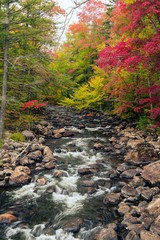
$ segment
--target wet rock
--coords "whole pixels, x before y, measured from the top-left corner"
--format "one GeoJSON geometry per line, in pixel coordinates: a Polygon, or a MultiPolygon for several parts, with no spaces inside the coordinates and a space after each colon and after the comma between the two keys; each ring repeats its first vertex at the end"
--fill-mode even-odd
{"type": "Polygon", "coordinates": [[[78,169],[78,173],[81,175],[85,175],[92,174],[97,172],[96,169],[90,168],[80,168],[82,169],[78,169]]]}
{"type": "Polygon", "coordinates": [[[75,134],[75,132],[71,131],[66,131],[63,133],[63,137],[73,137],[75,134]]]}
{"type": "Polygon", "coordinates": [[[31,178],[30,173],[31,173],[29,168],[26,166],[17,166],[10,177],[9,182],[10,185],[17,185],[26,184],[30,182],[31,178]]]}
{"type": "Polygon", "coordinates": [[[95,182],[90,180],[86,180],[82,181],[82,186],[89,187],[96,187],[97,186],[95,182]]]}
{"type": "Polygon", "coordinates": [[[134,177],[135,176],[140,174],[142,170],[143,169],[137,168],[135,169],[129,169],[125,171],[122,173],[121,174],[121,178],[129,178],[129,179],[134,177]]]}
{"type": "Polygon", "coordinates": [[[43,151],[43,155],[45,155],[43,156],[50,155],[48,156],[53,155],[53,153],[51,149],[47,146],[45,146],[43,151]]]}
{"type": "Polygon", "coordinates": [[[115,205],[120,202],[121,196],[121,194],[119,193],[108,193],[103,200],[103,203],[106,204],[114,204],[115,205]]]}
{"type": "Polygon", "coordinates": [[[118,211],[120,215],[125,215],[123,214],[129,213],[130,209],[130,205],[129,207],[126,203],[122,202],[118,205],[118,211]]]}
{"type": "Polygon", "coordinates": [[[104,149],[105,145],[104,147],[104,144],[100,143],[95,143],[93,147],[95,147],[93,148],[97,150],[104,149]]]}
{"type": "Polygon", "coordinates": [[[45,162],[44,167],[47,169],[54,169],[55,167],[55,162],[51,161],[46,163],[45,162]]]}
{"type": "Polygon", "coordinates": [[[132,168],[132,166],[130,166],[124,163],[120,164],[118,164],[117,169],[117,171],[121,173],[127,170],[132,168]]]}
{"type": "Polygon", "coordinates": [[[154,233],[149,232],[151,231],[146,231],[144,230],[140,232],[140,239],[143,240],[160,240],[160,236],[154,233]]]}
{"type": "Polygon", "coordinates": [[[4,187],[6,185],[6,181],[5,180],[1,180],[0,183],[0,187],[4,187]]]}
{"type": "Polygon", "coordinates": [[[43,176],[42,178],[38,178],[36,181],[39,185],[43,185],[47,184],[48,180],[47,182],[47,178],[46,180],[43,176]]]}
{"type": "Polygon", "coordinates": [[[58,178],[63,176],[64,174],[64,172],[60,170],[58,170],[54,172],[54,177],[58,178]]]}
{"type": "Polygon", "coordinates": [[[152,163],[144,167],[142,173],[142,177],[149,183],[154,186],[160,186],[160,161],[156,161],[158,162],[152,163]]]}
{"type": "Polygon", "coordinates": [[[47,193],[51,193],[56,192],[56,188],[53,184],[53,186],[49,186],[46,190],[47,193]]]}
{"type": "Polygon", "coordinates": [[[97,189],[93,187],[87,187],[86,190],[87,193],[89,194],[93,194],[98,191],[97,190],[97,189]]]}
{"type": "Polygon", "coordinates": [[[14,215],[8,212],[9,213],[0,214],[0,223],[10,223],[16,221],[17,221],[17,217],[14,215]]]}
{"type": "Polygon", "coordinates": [[[26,130],[25,129],[22,133],[26,140],[32,140],[36,137],[35,136],[31,131],[26,130]]]}
{"type": "Polygon", "coordinates": [[[118,240],[118,238],[117,234],[115,230],[116,230],[116,225],[114,224],[109,224],[106,226],[107,227],[102,229],[95,235],[94,240],[118,240]]]}
{"type": "Polygon", "coordinates": [[[68,232],[76,233],[79,232],[79,231],[83,224],[83,219],[78,217],[74,217],[76,218],[73,218],[64,222],[63,227],[64,230],[68,232]]]}
{"type": "Polygon", "coordinates": [[[150,227],[150,231],[159,235],[160,235],[160,214],[151,225],[150,227]]]}
{"type": "Polygon", "coordinates": [[[65,129],[64,128],[60,128],[60,129],[53,130],[54,138],[60,138],[63,136],[61,135],[65,133],[65,129]]]}
{"type": "Polygon", "coordinates": [[[134,231],[130,231],[126,237],[125,240],[140,240],[139,235],[134,231]]]}
{"type": "Polygon", "coordinates": [[[51,162],[55,161],[52,150],[47,146],[46,146],[43,151],[43,156],[44,154],[43,159],[42,161],[46,163],[50,162],[51,160],[51,162]]]}
{"type": "Polygon", "coordinates": [[[160,215],[160,195],[157,195],[148,205],[145,210],[152,216],[157,217],[160,215]]]}

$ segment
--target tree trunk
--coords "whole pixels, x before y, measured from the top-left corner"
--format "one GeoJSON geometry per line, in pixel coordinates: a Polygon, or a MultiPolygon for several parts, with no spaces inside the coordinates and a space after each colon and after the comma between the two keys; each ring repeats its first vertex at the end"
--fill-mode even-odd
{"type": "Polygon", "coordinates": [[[0,119],[0,139],[2,139],[4,127],[4,122],[6,110],[7,94],[7,89],[8,71],[8,61],[9,43],[8,35],[9,33],[9,0],[6,0],[6,9],[5,24],[6,28],[5,29],[6,34],[4,44],[4,66],[2,90],[2,100],[1,104],[0,119]]]}

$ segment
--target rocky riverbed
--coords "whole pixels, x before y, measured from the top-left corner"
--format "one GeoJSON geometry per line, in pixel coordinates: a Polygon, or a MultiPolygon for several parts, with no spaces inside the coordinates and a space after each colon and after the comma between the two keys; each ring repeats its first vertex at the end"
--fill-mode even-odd
{"type": "MultiPolygon", "coordinates": [[[[67,233],[72,233],[63,239],[108,240],[116,240],[120,239],[131,240],[160,240],[160,138],[153,129],[147,132],[141,131],[135,128],[135,124],[110,116],[105,115],[101,113],[91,112],[76,113],[61,107],[51,108],[48,111],[46,121],[42,121],[38,124],[30,131],[26,130],[22,132],[26,139],[26,143],[17,143],[12,140],[6,138],[4,146],[1,151],[0,184],[1,189],[20,188],[33,182],[42,187],[48,184],[49,180],[44,176],[39,175],[40,172],[51,171],[54,179],[60,179],[67,176],[66,168],[71,166],[70,162],[58,157],[58,153],[63,154],[61,147],[55,149],[54,145],[57,141],[69,139],[75,139],[76,135],[83,131],[93,132],[89,145],[95,156],[102,156],[94,162],[88,160],[88,164],[78,166],[77,171],[79,190],[81,194],[79,198],[85,196],[99,196],[99,201],[103,210],[103,218],[95,220],[95,225],[91,226],[88,236],[83,229],[87,228],[87,220],[83,217],[74,215],[65,221],[63,221],[60,227],[64,230],[63,237],[67,233]],[[105,219],[107,215],[107,211],[111,211],[114,217],[111,217],[109,221],[105,219]],[[97,131],[102,136],[97,138],[97,131]],[[105,167],[109,163],[111,167],[105,167]],[[98,195],[101,189],[102,194],[98,195]],[[63,168],[59,167],[63,165],[63,168]]],[[[1,208],[0,223],[4,226],[17,223],[22,216],[16,212],[14,208],[1,208]]],[[[67,149],[64,155],[71,151],[79,151],[76,141],[67,144],[67,149]]],[[[32,233],[35,239],[62,239],[55,234],[54,236],[47,231],[46,237],[38,238],[32,233]]],[[[53,194],[56,190],[55,186],[49,185],[46,191],[53,194]]],[[[7,239],[14,239],[11,234],[7,239]]],[[[20,239],[28,239],[24,237],[20,239]]]]}

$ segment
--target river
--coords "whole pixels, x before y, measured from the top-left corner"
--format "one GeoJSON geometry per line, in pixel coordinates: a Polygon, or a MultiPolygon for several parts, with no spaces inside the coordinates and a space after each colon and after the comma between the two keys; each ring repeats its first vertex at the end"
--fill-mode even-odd
{"type": "Polygon", "coordinates": [[[46,140],[45,145],[49,146],[53,151],[56,159],[56,168],[52,170],[48,170],[36,172],[30,183],[21,187],[3,189],[0,193],[0,198],[1,212],[12,210],[18,213],[18,221],[8,225],[6,224],[0,225],[1,240],[71,240],[75,239],[80,240],[90,240],[94,239],[94,234],[106,224],[114,222],[118,217],[114,207],[108,207],[103,202],[103,198],[107,192],[114,192],[118,191],[118,182],[109,178],[109,174],[115,167],[118,161],[113,152],[96,150],[94,148],[95,143],[102,143],[106,144],[114,134],[112,118],[107,118],[97,113],[88,114],[80,114],[61,107],[53,108],[51,106],[47,120],[51,122],[55,128],[64,128],[68,131],[74,132],[74,136],[55,139],[51,138],[46,140]],[[44,178],[46,182],[43,186],[37,183],[37,178],[44,178]],[[89,173],[83,172],[86,168],[91,170],[89,173]],[[75,226],[73,221],[78,221],[81,223],[75,226]]]}

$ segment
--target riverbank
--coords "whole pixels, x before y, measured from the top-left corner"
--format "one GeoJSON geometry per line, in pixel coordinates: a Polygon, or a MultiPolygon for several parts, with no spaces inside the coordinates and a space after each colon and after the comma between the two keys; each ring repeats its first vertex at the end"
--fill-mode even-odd
{"type": "MultiPolygon", "coordinates": [[[[92,233],[88,239],[95,240],[110,240],[123,239],[130,240],[130,239],[141,240],[160,239],[160,194],[160,140],[154,131],[148,132],[139,131],[134,125],[118,119],[98,113],[93,112],[81,114],[71,112],[60,107],[55,110],[51,109],[52,113],[48,115],[47,121],[42,121],[34,128],[32,132],[25,131],[23,133],[26,139],[26,143],[16,143],[8,139],[5,142],[2,152],[3,165],[1,163],[0,178],[0,184],[1,188],[16,187],[35,181],[35,174],[42,171],[53,171],[54,178],[61,178],[65,173],[64,169],[59,169],[62,160],[56,157],[58,151],[63,152],[60,148],[55,150],[53,145],[56,141],[70,139],[74,138],[77,134],[77,130],[82,131],[86,129],[98,131],[102,138],[93,135],[90,143],[90,147],[95,154],[103,154],[103,159],[96,160],[94,164],[90,164],[78,167],[79,182],[83,194],[93,195],[101,189],[106,188],[111,184],[108,190],[105,191],[100,198],[105,209],[111,209],[116,215],[115,219],[110,222],[103,221],[97,230],[92,233]],[[104,171],[103,166],[110,161],[112,168],[104,171]],[[116,187],[114,188],[114,182],[116,182],[116,187]],[[95,180],[97,176],[99,180],[95,180]]],[[[72,218],[62,226],[63,230],[76,234],[85,226],[85,221],[81,218],[72,218]]],[[[15,222],[19,219],[14,212],[2,211],[0,218],[1,223],[10,223],[15,222]]],[[[47,178],[39,176],[36,180],[37,184],[44,186],[47,184],[47,178]]],[[[68,147],[68,151],[77,149],[76,144],[71,143],[68,147]]],[[[86,238],[76,238],[80,240],[86,238]]]]}

